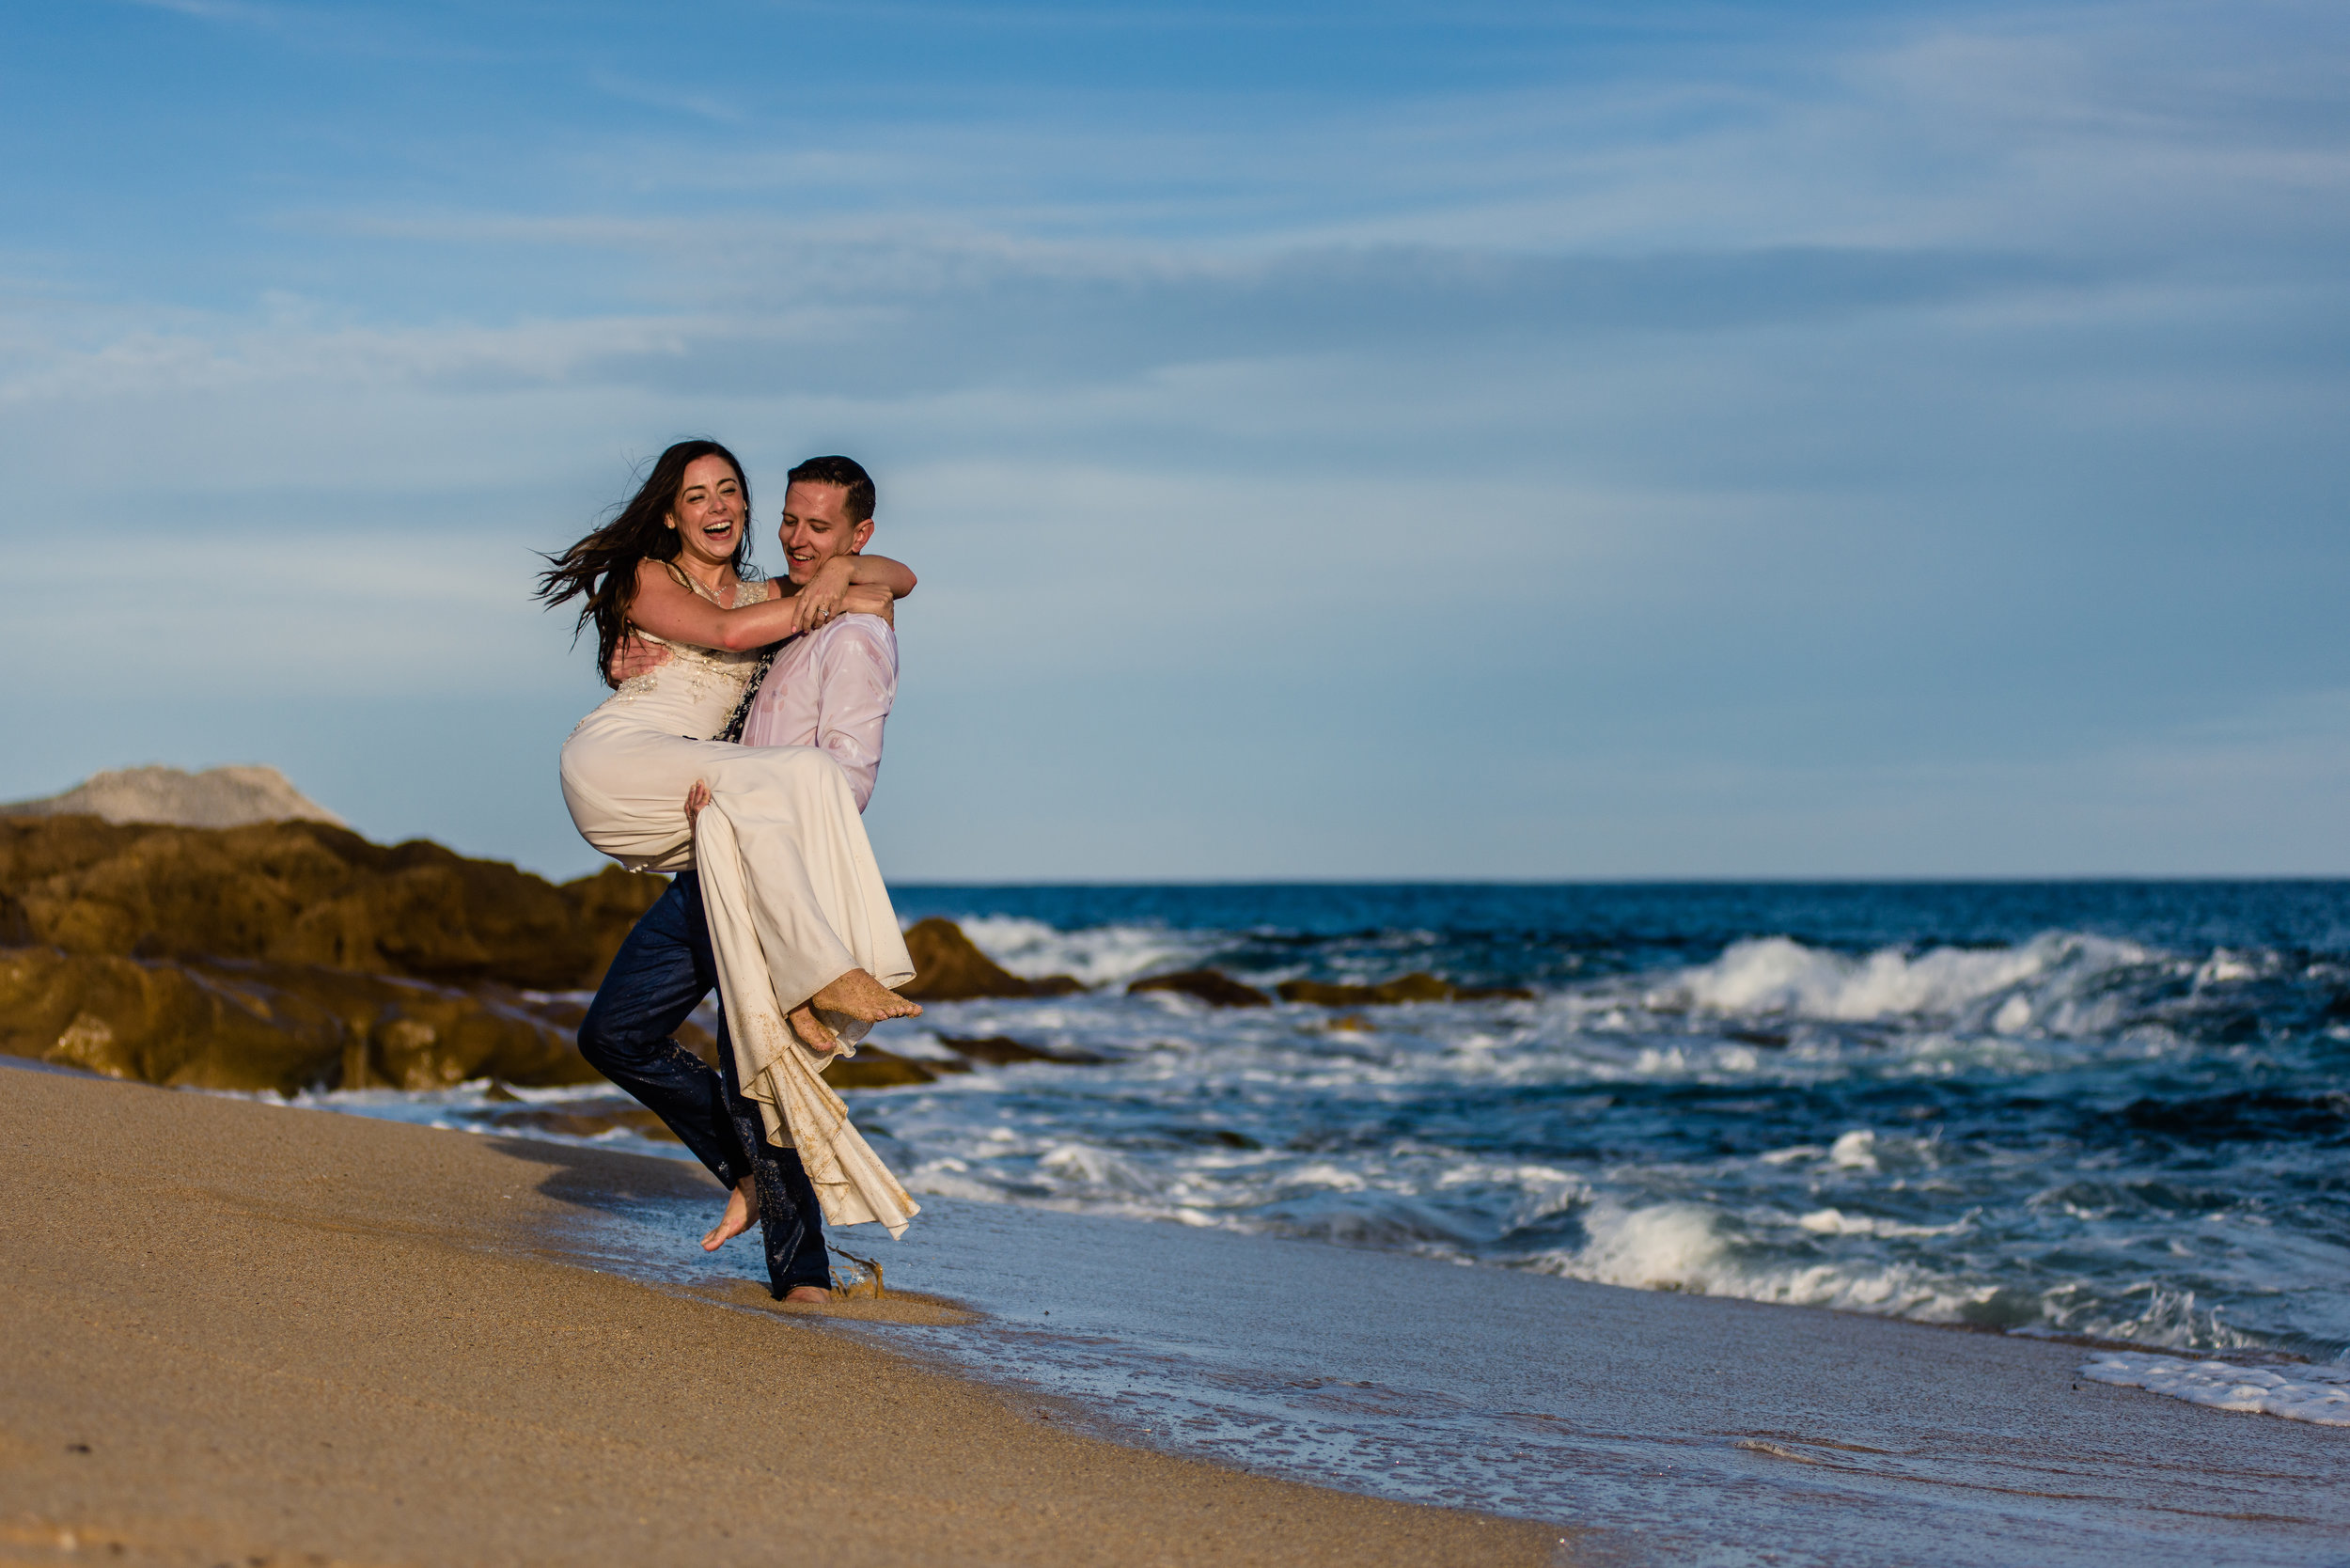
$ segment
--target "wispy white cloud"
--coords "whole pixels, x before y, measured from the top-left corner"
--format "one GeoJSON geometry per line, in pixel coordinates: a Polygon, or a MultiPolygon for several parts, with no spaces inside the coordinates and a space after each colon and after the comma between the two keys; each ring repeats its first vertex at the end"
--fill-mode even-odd
{"type": "Polygon", "coordinates": [[[729,127],[742,127],[750,118],[743,108],[721,95],[628,78],[610,71],[590,71],[587,80],[596,90],[622,102],[729,127]]]}
{"type": "Polygon", "coordinates": [[[266,24],[278,20],[279,8],[252,3],[248,0],[116,0],[120,4],[164,11],[210,22],[246,24],[266,24]]]}

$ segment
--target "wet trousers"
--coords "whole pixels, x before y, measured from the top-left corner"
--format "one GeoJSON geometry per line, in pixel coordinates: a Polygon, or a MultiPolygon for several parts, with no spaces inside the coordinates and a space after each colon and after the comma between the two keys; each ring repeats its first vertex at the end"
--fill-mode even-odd
{"type": "Polygon", "coordinates": [[[717,984],[717,972],[697,873],[686,870],[637,923],[612,964],[577,1033],[581,1051],[591,1065],[658,1115],[721,1184],[732,1189],[746,1173],[754,1177],[772,1290],[776,1298],[801,1284],[828,1289],[831,1281],[821,1209],[797,1152],[766,1143],[759,1105],[743,1098],[736,1081],[734,1051],[721,1018],[715,1071],[675,1040],[674,1032],[717,984]]]}

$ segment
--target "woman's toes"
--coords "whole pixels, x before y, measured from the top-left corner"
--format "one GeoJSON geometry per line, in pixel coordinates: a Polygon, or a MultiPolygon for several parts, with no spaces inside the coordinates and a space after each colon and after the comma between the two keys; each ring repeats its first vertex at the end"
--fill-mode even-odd
{"type": "Polygon", "coordinates": [[[788,1021],[795,1035],[807,1048],[822,1053],[830,1053],[839,1049],[841,1043],[838,1034],[820,1020],[808,1007],[805,1005],[792,1010],[788,1016],[788,1021]]]}

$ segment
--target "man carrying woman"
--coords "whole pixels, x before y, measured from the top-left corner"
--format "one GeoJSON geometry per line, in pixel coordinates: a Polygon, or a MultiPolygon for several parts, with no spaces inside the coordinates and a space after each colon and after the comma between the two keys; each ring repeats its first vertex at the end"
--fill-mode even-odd
{"type": "Polygon", "coordinates": [[[921,1011],[889,991],[913,972],[858,814],[870,793],[896,671],[890,606],[916,580],[901,563],[859,553],[871,529],[871,481],[848,459],[813,460],[791,472],[783,529],[789,578],[770,584],[746,571],[749,485],[734,457],[713,441],[672,446],[613,522],[550,559],[540,594],[550,604],[584,597],[579,625],[597,624],[599,665],[617,690],[575,729],[561,757],[565,798],[585,839],[633,870],[675,872],[673,884],[624,943],[580,1029],[581,1049],[596,1066],[655,1111],[730,1192],[726,1215],[703,1241],[712,1249],[760,1218],[774,1293],[784,1300],[824,1301],[831,1278],[822,1224],[878,1221],[898,1234],[916,1207],[850,1124],[820,1070],[880,1019],[921,1011]],[[715,1072],[677,1043],[673,1032],[716,984],[725,1008],[715,1072]],[[761,646],[793,637],[761,683],[761,646]]]}

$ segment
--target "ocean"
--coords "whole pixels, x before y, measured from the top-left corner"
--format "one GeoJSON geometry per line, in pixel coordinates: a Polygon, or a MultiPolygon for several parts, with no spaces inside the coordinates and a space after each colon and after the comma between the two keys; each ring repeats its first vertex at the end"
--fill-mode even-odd
{"type": "MultiPolygon", "coordinates": [[[[903,886],[892,890],[902,919],[948,916],[1014,973],[1074,975],[1090,989],[1054,999],[936,1004],[916,1023],[883,1025],[873,1042],[901,1055],[961,1061],[939,1038],[1000,1036],[1103,1062],[995,1067],[851,1098],[858,1121],[916,1194],[1154,1219],[1602,1281],[2196,1352],[2276,1351],[2332,1363],[2350,1342],[2350,883],[2201,882],[1896,885],[903,886]],[[1363,1007],[1210,1008],[1181,995],[1125,993],[1136,977],[1204,965],[1266,989],[1287,979],[1370,984],[1421,970],[1462,985],[1528,989],[1530,998],[1363,1007]]],[[[502,1114],[473,1089],[431,1096],[325,1096],[460,1126],[502,1114]]],[[[598,1141],[675,1155],[678,1146],[612,1130],[598,1141]]]]}
{"type": "MultiPolygon", "coordinates": [[[[1604,1342],[1642,1346],[1631,1385],[1661,1391],[1594,1426],[1597,1394],[1561,1395],[1608,1286],[1986,1330],[2016,1345],[2018,1401],[2102,1383],[2210,1423],[2264,1411],[2311,1436],[2350,1418],[2350,882],[1888,885],[897,886],[901,917],[948,917],[1015,973],[1074,975],[1087,988],[1063,997],[939,1004],[872,1037],[892,1053],[963,1064],[945,1039],[1003,1037],[1073,1058],[945,1073],[933,1083],[849,1095],[855,1120],[928,1210],[901,1248],[854,1231],[835,1241],[885,1260],[892,1284],[958,1295],[990,1313],[979,1328],[896,1333],[985,1374],[1075,1401],[1156,1443],[1374,1492],[1679,1535],[1674,1560],[1837,1562],[1930,1542],[1946,1560],[2000,1562],[2044,1529],[2086,1529],[2079,1560],[2208,1560],[2214,1537],[2169,1527],[2189,1488],[2239,1560],[2329,1561],[2298,1458],[2205,1483],[2193,1434],[2084,1465],[2074,1441],[2018,1492],[2007,1418],[1938,1451],[1908,1445],[1921,1406],[1901,1404],[1902,1346],[1875,1350],[1880,1417],[1826,1419],[1810,1392],[1777,1395],[1786,1419],[1759,1428],[1698,1341],[1746,1321],[1634,1313],[1604,1342]],[[1287,980],[1373,984],[1414,972],[1529,996],[1384,1006],[1214,1008],[1178,993],[1128,994],[1133,979],[1204,966],[1266,990],[1287,980]],[[1867,1500],[1871,1529],[1826,1525],[1828,1497],[1867,1500]],[[1346,1320],[1291,1321],[1291,1302],[1346,1320]]],[[[613,1091],[474,1087],[312,1096],[334,1109],[682,1156],[679,1146],[616,1126],[583,1137],[613,1091]]],[[[656,1280],[756,1266],[697,1254],[698,1211],[607,1217],[588,1250],[656,1280]]],[[[1824,1327],[1809,1366],[1833,1366],[1839,1332],[1824,1327]]]]}
{"type": "Polygon", "coordinates": [[[1284,1234],[1602,1281],[2197,1351],[2282,1350],[2330,1362],[2350,1341],[2350,883],[903,888],[903,916],[948,915],[1016,973],[1071,972],[1097,989],[1061,1001],[942,1006],[923,1021],[929,1033],[997,1034],[1115,1058],[1110,1068],[1026,1068],[867,1100],[916,1190],[1284,1234]],[[1418,969],[1465,985],[1532,989],[1534,999],[1348,1009],[1215,1010],[1121,989],[1139,974],[1196,964],[1263,986],[1290,978],[1372,983],[1418,969]]]}

